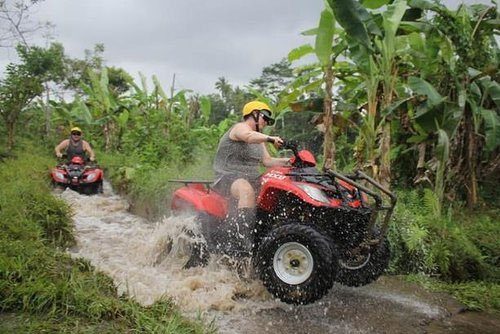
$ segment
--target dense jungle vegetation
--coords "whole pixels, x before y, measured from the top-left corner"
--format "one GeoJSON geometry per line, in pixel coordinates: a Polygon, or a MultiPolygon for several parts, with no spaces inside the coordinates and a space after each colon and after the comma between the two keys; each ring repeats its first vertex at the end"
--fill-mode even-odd
{"type": "MultiPolygon", "coordinates": [[[[372,1],[328,0],[316,27],[302,33],[311,37],[311,43],[291,50],[286,59],[264,68],[261,75],[244,87],[232,86],[223,76],[215,82],[216,93],[204,96],[188,90],[166,92],[155,77],[137,82],[124,69],[105,65],[104,45],[97,45],[81,59],[69,58],[59,42],[43,48],[17,40],[19,62],[8,64],[0,80],[0,209],[0,322],[26,331],[55,326],[58,331],[70,331],[73,325],[88,330],[109,331],[126,328],[146,332],[154,328],[172,332],[202,332],[201,325],[183,320],[169,301],[161,301],[146,309],[124,296],[118,297],[110,279],[95,271],[86,260],[71,260],[62,250],[73,242],[70,208],[49,195],[47,171],[54,162],[52,148],[69,134],[70,126],[80,126],[115,188],[130,198],[136,211],[152,218],[167,214],[167,201],[172,189],[167,180],[182,177],[211,178],[211,161],[220,136],[239,119],[243,104],[256,98],[271,104],[278,120],[270,132],[289,139],[295,139],[318,155],[322,166],[343,171],[361,169],[398,193],[399,199],[389,233],[392,255],[390,274],[404,274],[430,287],[451,292],[471,309],[500,310],[499,263],[500,108],[499,35],[500,19],[497,5],[462,5],[453,11],[436,1],[418,0],[372,1]],[[304,61],[306,55],[316,55],[316,62],[304,61]]],[[[42,1],[26,1],[25,11],[42,1]]],[[[6,2],[0,2],[0,12],[6,14],[6,2]]]]}

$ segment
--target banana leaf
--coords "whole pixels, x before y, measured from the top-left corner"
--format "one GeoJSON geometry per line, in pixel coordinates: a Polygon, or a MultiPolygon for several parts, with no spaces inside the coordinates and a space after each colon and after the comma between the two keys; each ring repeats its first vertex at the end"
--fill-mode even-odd
{"type": "Polygon", "coordinates": [[[327,0],[327,2],[333,10],[335,17],[339,23],[344,29],[346,33],[368,49],[372,50],[371,42],[365,25],[361,17],[366,17],[370,15],[356,0],[327,0]]]}
{"type": "Polygon", "coordinates": [[[331,63],[332,49],[334,32],[335,20],[334,15],[328,10],[326,9],[322,11],[319,24],[318,26],[318,30],[315,42],[315,52],[322,66],[326,66],[331,63]]]}
{"type": "Polygon", "coordinates": [[[482,109],[481,113],[484,120],[485,126],[485,137],[486,149],[490,152],[500,145],[500,118],[494,110],[482,109]]]}
{"type": "Polygon", "coordinates": [[[305,44],[303,45],[298,47],[290,51],[288,55],[288,59],[290,62],[301,59],[303,57],[314,52],[314,48],[309,44],[305,44]]]}

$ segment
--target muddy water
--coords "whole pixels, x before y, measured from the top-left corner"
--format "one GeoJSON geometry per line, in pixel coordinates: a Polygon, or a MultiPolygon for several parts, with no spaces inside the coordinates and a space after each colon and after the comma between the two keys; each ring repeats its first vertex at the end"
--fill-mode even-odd
{"type": "Polygon", "coordinates": [[[194,317],[201,314],[207,322],[214,320],[220,333],[337,333],[500,333],[500,322],[492,316],[472,313],[460,313],[462,307],[448,296],[429,293],[395,278],[384,277],[374,284],[357,289],[335,286],[325,298],[315,304],[304,306],[291,306],[274,300],[246,266],[235,266],[229,258],[212,256],[208,267],[187,269],[182,268],[187,259],[187,246],[192,238],[185,230],[196,229],[192,217],[172,217],[153,223],[128,213],[128,203],[113,193],[109,185],[105,183],[104,194],[95,196],[84,196],[68,190],[59,195],[73,206],[77,246],[70,250],[71,256],[88,258],[99,270],[106,272],[113,278],[120,292],[124,292],[146,305],[165,296],[171,296],[186,314],[194,317]]]}

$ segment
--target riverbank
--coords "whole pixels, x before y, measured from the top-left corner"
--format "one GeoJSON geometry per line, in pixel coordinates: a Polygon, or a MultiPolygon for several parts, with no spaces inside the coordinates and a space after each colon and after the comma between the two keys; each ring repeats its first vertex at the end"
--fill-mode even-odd
{"type": "Polygon", "coordinates": [[[48,181],[48,172],[54,160],[34,155],[18,153],[17,157],[1,161],[0,177],[0,333],[33,333],[46,332],[69,333],[97,332],[106,333],[151,333],[155,332],[168,333],[203,333],[210,331],[199,321],[189,320],[181,315],[178,308],[167,296],[146,307],[141,305],[125,294],[118,294],[116,286],[110,278],[98,270],[86,260],[70,257],[65,250],[74,244],[72,209],[63,201],[53,196],[48,181]]]}

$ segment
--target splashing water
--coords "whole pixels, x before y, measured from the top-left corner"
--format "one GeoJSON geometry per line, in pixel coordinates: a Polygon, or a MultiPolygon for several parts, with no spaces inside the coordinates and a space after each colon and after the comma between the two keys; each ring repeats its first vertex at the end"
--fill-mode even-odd
{"type": "Polygon", "coordinates": [[[186,315],[194,317],[200,314],[215,318],[220,333],[255,333],[264,332],[293,333],[298,331],[312,334],[327,333],[379,333],[394,332],[421,333],[426,329],[418,326],[431,320],[442,318],[446,312],[432,301],[418,298],[411,293],[401,292],[399,284],[375,284],[357,289],[335,286],[325,298],[313,304],[302,306],[288,305],[275,300],[266,290],[260,281],[253,276],[249,266],[238,267],[226,257],[212,255],[207,266],[182,269],[188,259],[191,242],[200,242],[198,226],[192,216],[169,217],[153,223],[129,213],[127,201],[112,192],[110,185],[104,182],[104,194],[92,196],[81,195],[68,189],[58,195],[71,205],[74,211],[75,234],[77,239],[77,246],[70,250],[71,256],[88,258],[94,266],[112,277],[120,293],[126,293],[146,306],[163,297],[171,297],[186,315]]]}
{"type": "Polygon", "coordinates": [[[103,195],[89,196],[81,195],[68,189],[59,195],[70,204],[75,212],[74,218],[77,241],[77,246],[69,251],[73,257],[83,257],[89,259],[93,265],[113,278],[118,287],[119,293],[126,293],[145,305],[150,304],[164,296],[172,297],[185,312],[195,312],[213,310],[225,311],[243,309],[258,302],[267,301],[274,303],[260,281],[244,276],[240,272],[233,270],[227,258],[212,256],[207,266],[182,269],[189,256],[189,246],[192,241],[201,241],[187,231],[198,231],[193,216],[182,216],[165,218],[154,224],[127,212],[129,206],[127,202],[112,192],[109,184],[105,183],[103,195]]]}

